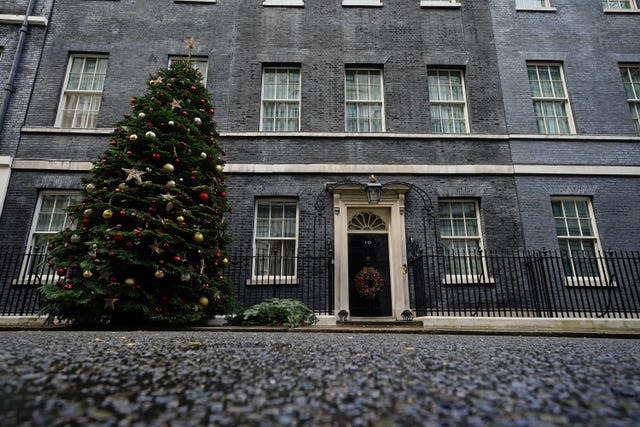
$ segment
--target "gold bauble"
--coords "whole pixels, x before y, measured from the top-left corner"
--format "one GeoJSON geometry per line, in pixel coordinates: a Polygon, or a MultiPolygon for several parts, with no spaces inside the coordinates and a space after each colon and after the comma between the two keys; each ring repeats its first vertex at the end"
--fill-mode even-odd
{"type": "Polygon", "coordinates": [[[207,154],[205,152],[201,152],[200,156],[202,159],[206,159],[207,158],[207,154]]]}
{"type": "Polygon", "coordinates": [[[223,167],[223,166],[219,164],[215,166],[215,169],[216,173],[220,174],[222,173],[224,168],[223,167]]]}
{"type": "Polygon", "coordinates": [[[178,216],[177,218],[176,216],[176,221],[180,223],[183,223],[185,220],[186,219],[182,216],[178,216]]]}
{"type": "Polygon", "coordinates": [[[224,258],[222,261],[222,262],[224,265],[228,265],[229,264],[229,260],[228,258],[224,258]]]}
{"type": "Polygon", "coordinates": [[[144,112],[140,112],[138,115],[139,120],[140,119],[144,119],[146,116],[144,112]]]}
{"type": "Polygon", "coordinates": [[[126,278],[123,283],[128,286],[133,286],[137,283],[136,282],[135,278],[128,277],[130,278],[126,278]]]}
{"type": "Polygon", "coordinates": [[[162,166],[162,171],[165,173],[170,173],[174,172],[175,168],[172,164],[168,163],[166,163],[166,164],[162,166]]]}
{"type": "Polygon", "coordinates": [[[195,232],[193,236],[194,241],[198,243],[202,243],[204,239],[204,235],[200,232],[195,232]]]}
{"type": "Polygon", "coordinates": [[[83,277],[87,279],[92,277],[93,275],[93,273],[89,270],[84,270],[83,275],[83,277]]]}
{"type": "Polygon", "coordinates": [[[199,303],[204,307],[208,306],[209,302],[208,298],[204,296],[203,296],[199,298],[199,303]]]}
{"type": "Polygon", "coordinates": [[[145,134],[146,137],[150,139],[152,139],[156,138],[156,134],[152,131],[147,131],[145,134]]]}
{"type": "Polygon", "coordinates": [[[129,136],[129,140],[133,142],[137,141],[138,137],[136,134],[133,134],[129,136]]]}
{"type": "Polygon", "coordinates": [[[110,219],[113,215],[113,211],[109,209],[107,209],[103,211],[102,216],[105,219],[110,219]]]}
{"type": "Polygon", "coordinates": [[[118,185],[118,189],[121,191],[123,191],[127,189],[128,187],[126,183],[121,183],[118,185]]]}
{"type": "Polygon", "coordinates": [[[158,279],[162,279],[165,275],[164,271],[160,270],[156,270],[154,274],[154,276],[158,279]]]}
{"type": "Polygon", "coordinates": [[[93,191],[94,189],[95,191],[95,185],[91,183],[90,183],[88,184],[87,184],[85,188],[88,193],[89,191],[89,193],[93,191]]]}
{"type": "Polygon", "coordinates": [[[73,243],[77,243],[81,241],[81,237],[77,234],[74,233],[70,238],[70,241],[73,243]]]}
{"type": "Polygon", "coordinates": [[[83,210],[83,217],[85,218],[89,218],[92,214],[92,209],[90,208],[83,210]]]}

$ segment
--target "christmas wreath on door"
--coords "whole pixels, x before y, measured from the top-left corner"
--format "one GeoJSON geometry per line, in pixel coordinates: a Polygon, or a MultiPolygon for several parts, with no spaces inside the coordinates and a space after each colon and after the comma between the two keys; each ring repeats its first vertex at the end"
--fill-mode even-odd
{"type": "Polygon", "coordinates": [[[381,274],[373,267],[365,267],[355,276],[354,285],[357,292],[361,297],[369,299],[374,299],[377,295],[381,293],[384,288],[384,280],[381,274]]]}

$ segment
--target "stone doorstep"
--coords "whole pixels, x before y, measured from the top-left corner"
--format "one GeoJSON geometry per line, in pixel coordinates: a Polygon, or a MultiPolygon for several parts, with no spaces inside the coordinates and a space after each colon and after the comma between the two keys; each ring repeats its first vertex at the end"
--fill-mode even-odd
{"type": "MultiPolygon", "coordinates": [[[[392,321],[376,322],[358,321],[338,322],[334,316],[319,316],[319,322],[314,326],[290,329],[282,327],[236,327],[227,325],[223,318],[212,319],[203,325],[186,328],[191,330],[214,331],[246,331],[259,332],[278,331],[374,333],[457,333],[506,334],[591,335],[640,337],[640,319],[602,319],[580,318],[524,318],[470,317],[418,317],[409,322],[401,321],[392,321]]],[[[41,316],[0,316],[0,330],[33,329],[56,329],[65,328],[64,324],[45,325],[46,318],[41,316]]]]}

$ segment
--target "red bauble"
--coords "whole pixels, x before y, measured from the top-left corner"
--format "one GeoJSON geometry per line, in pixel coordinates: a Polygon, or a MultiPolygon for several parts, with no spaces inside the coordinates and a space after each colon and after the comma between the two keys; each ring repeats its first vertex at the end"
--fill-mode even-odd
{"type": "Polygon", "coordinates": [[[134,105],[137,103],[137,99],[136,97],[132,97],[130,101],[131,104],[134,105]]]}
{"type": "Polygon", "coordinates": [[[122,233],[115,233],[114,235],[114,239],[117,241],[123,240],[121,239],[124,237],[122,233]]]}
{"type": "Polygon", "coordinates": [[[126,216],[126,212],[124,209],[120,211],[119,214],[120,217],[124,217],[126,216]]]}
{"type": "Polygon", "coordinates": [[[95,259],[94,260],[94,264],[97,265],[101,264],[101,260],[97,258],[95,259]]]}
{"type": "Polygon", "coordinates": [[[186,111],[182,111],[181,114],[185,117],[187,117],[189,115],[188,111],[184,110],[186,111]]]}
{"type": "Polygon", "coordinates": [[[110,143],[112,146],[116,146],[117,145],[117,141],[115,140],[111,140],[110,143]]]}
{"type": "Polygon", "coordinates": [[[195,86],[191,86],[191,91],[195,93],[197,91],[197,87],[195,86]]]}
{"type": "Polygon", "coordinates": [[[209,198],[209,194],[205,192],[201,192],[199,195],[199,199],[203,201],[207,201],[209,198]]]}
{"type": "Polygon", "coordinates": [[[148,213],[150,214],[154,214],[156,212],[156,208],[154,207],[149,207],[148,209],[148,213]]]}
{"type": "Polygon", "coordinates": [[[177,255],[173,257],[173,261],[176,263],[180,263],[181,261],[181,257],[177,255]]]}
{"type": "Polygon", "coordinates": [[[206,99],[200,99],[200,103],[202,104],[206,104],[206,99]]]}
{"type": "Polygon", "coordinates": [[[221,193],[220,191],[220,195],[222,198],[226,198],[227,197],[227,193],[223,191],[221,193]]]}
{"type": "Polygon", "coordinates": [[[155,153],[155,151],[152,155],[152,159],[155,160],[160,160],[161,156],[159,153],[155,153]]]}
{"type": "Polygon", "coordinates": [[[134,243],[130,241],[127,241],[125,245],[127,249],[130,249],[134,247],[134,243]]]}
{"type": "Polygon", "coordinates": [[[57,271],[57,275],[60,276],[64,276],[65,274],[65,269],[63,268],[59,268],[57,271]]]}
{"type": "Polygon", "coordinates": [[[82,223],[84,226],[88,226],[90,223],[90,219],[88,218],[86,218],[82,220],[82,223]]]}

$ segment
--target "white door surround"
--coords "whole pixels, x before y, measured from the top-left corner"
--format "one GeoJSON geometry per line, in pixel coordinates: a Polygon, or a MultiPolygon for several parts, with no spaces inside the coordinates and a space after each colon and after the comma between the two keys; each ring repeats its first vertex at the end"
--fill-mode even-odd
{"type": "Polygon", "coordinates": [[[389,264],[390,270],[391,302],[391,311],[393,319],[402,320],[402,313],[410,308],[407,269],[406,239],[404,215],[405,205],[405,195],[410,187],[401,184],[385,185],[380,202],[374,205],[368,204],[365,192],[362,185],[354,184],[335,184],[330,187],[333,197],[335,260],[334,280],[335,286],[335,314],[343,310],[349,311],[348,233],[348,225],[353,215],[363,211],[372,211],[381,214],[388,222],[389,264]]]}

